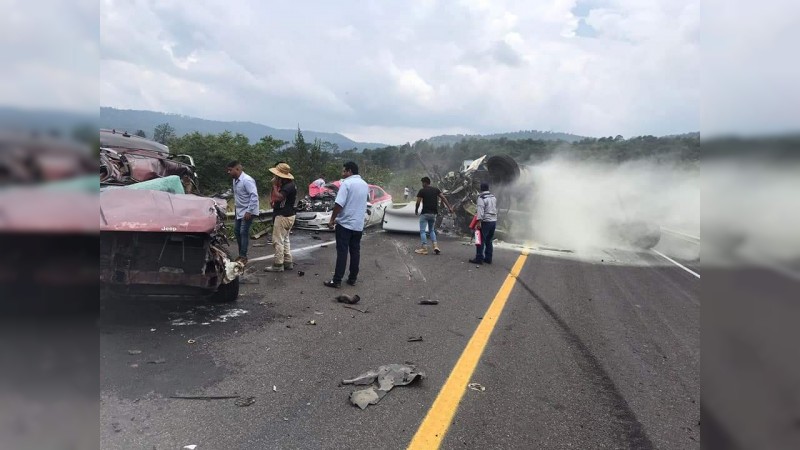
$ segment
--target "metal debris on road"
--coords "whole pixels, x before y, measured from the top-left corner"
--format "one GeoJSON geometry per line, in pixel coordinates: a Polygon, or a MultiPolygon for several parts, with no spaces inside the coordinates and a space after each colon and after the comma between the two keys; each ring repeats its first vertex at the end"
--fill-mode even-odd
{"type": "Polygon", "coordinates": [[[235,400],[235,405],[241,407],[246,407],[250,406],[255,403],[255,397],[242,397],[235,400]]]}
{"type": "Polygon", "coordinates": [[[418,302],[421,305],[438,305],[440,301],[436,300],[432,300],[424,299],[418,302]]]}
{"type": "Polygon", "coordinates": [[[378,403],[393,387],[408,385],[418,380],[425,378],[425,374],[417,369],[414,365],[406,364],[391,364],[381,366],[376,370],[371,370],[352,379],[343,380],[341,384],[364,385],[371,385],[369,388],[353,391],[350,395],[350,400],[352,404],[364,409],[369,405],[378,403]]]}
{"type": "Polygon", "coordinates": [[[360,300],[360,296],[358,295],[353,295],[352,297],[347,295],[341,295],[336,297],[336,300],[341,303],[354,304],[358,303],[360,300]]]}
{"type": "Polygon", "coordinates": [[[346,308],[351,309],[358,311],[362,313],[367,313],[369,312],[368,308],[363,309],[363,310],[359,308],[347,305],[341,305],[346,308]]]}
{"type": "Polygon", "coordinates": [[[142,353],[142,351],[140,350],[129,350],[127,351],[129,355],[137,355],[142,353]]]}
{"type": "Polygon", "coordinates": [[[485,391],[486,389],[485,387],[478,383],[469,383],[468,386],[469,389],[477,391],[485,391]]]}
{"type": "Polygon", "coordinates": [[[423,337],[421,336],[417,336],[419,337],[409,337],[407,340],[407,342],[421,342],[423,341],[423,337]]]}

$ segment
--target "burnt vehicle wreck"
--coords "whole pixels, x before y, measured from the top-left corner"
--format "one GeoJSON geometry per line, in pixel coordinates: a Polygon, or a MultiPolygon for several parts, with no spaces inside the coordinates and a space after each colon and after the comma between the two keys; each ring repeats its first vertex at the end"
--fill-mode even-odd
{"type": "MultiPolygon", "coordinates": [[[[243,263],[232,261],[226,249],[228,244],[225,230],[226,204],[224,200],[205,197],[186,192],[187,183],[194,191],[197,186],[193,166],[172,160],[161,152],[138,148],[102,148],[108,156],[122,155],[122,159],[106,158],[108,172],[101,171],[100,210],[100,281],[105,289],[114,293],[159,296],[203,296],[219,302],[229,302],[237,300],[239,288],[239,276],[243,271],[243,263]]],[[[159,145],[142,139],[138,139],[130,145],[143,146],[148,143],[159,145]]]]}
{"type": "MultiPolygon", "coordinates": [[[[464,161],[461,170],[442,174],[435,170],[427,170],[434,184],[438,186],[453,208],[456,215],[449,221],[444,220],[443,214],[438,216],[436,228],[470,235],[469,225],[476,213],[481,183],[486,182],[497,199],[497,206],[499,212],[496,237],[507,240],[519,240],[536,239],[536,220],[534,212],[536,208],[535,185],[525,175],[529,169],[520,165],[509,155],[484,156],[471,161],[464,161]]],[[[618,197],[606,203],[618,206],[615,211],[608,211],[611,220],[597,224],[610,244],[641,249],[651,249],[659,243],[662,231],[658,224],[628,215],[618,197]]],[[[383,226],[385,230],[414,233],[419,233],[418,219],[414,213],[415,206],[413,201],[387,210],[383,226]]]]}

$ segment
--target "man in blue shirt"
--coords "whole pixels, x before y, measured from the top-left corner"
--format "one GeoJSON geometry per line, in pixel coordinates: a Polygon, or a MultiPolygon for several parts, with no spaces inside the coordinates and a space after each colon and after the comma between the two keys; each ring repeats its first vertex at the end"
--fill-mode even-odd
{"type": "Polygon", "coordinates": [[[328,226],[335,229],[337,256],[335,271],[332,279],[323,283],[327,287],[340,288],[347,263],[348,251],[350,256],[350,269],[347,282],[350,286],[355,285],[359,271],[360,255],[360,244],[363,233],[369,190],[367,183],[361,178],[357,164],[353,162],[347,162],[343,165],[342,176],[343,180],[339,188],[335,201],[335,205],[328,226]]]}
{"type": "Polygon", "coordinates": [[[227,173],[233,180],[233,189],[235,205],[235,217],[234,232],[238,246],[238,251],[239,255],[236,261],[241,261],[243,264],[247,264],[247,253],[249,245],[249,233],[252,223],[253,218],[259,214],[259,200],[255,180],[244,172],[239,161],[231,161],[227,166],[227,173]]]}

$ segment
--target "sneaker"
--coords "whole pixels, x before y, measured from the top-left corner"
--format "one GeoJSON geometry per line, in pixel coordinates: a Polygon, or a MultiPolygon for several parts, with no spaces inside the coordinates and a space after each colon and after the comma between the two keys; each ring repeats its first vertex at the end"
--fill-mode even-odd
{"type": "Polygon", "coordinates": [[[428,255],[428,251],[426,247],[422,247],[420,248],[415,250],[416,255],[417,254],[424,255],[428,255]]]}
{"type": "Polygon", "coordinates": [[[355,286],[357,281],[354,279],[348,279],[346,282],[347,284],[351,286],[355,286]]]}
{"type": "Polygon", "coordinates": [[[294,266],[294,264],[292,263],[284,263],[283,268],[288,271],[289,270],[293,270],[294,266]]]}
{"type": "Polygon", "coordinates": [[[279,265],[277,265],[269,266],[264,269],[265,272],[283,272],[285,269],[283,264],[279,265]]]}
{"type": "Polygon", "coordinates": [[[434,243],[433,246],[433,250],[436,255],[439,255],[441,252],[439,248],[437,243],[434,243]]]}
{"type": "Polygon", "coordinates": [[[483,261],[475,258],[471,259],[467,262],[479,265],[482,265],[483,263],[483,261]]]}
{"type": "Polygon", "coordinates": [[[340,288],[341,286],[341,282],[337,282],[333,280],[323,282],[324,286],[334,288],[340,288]]]}

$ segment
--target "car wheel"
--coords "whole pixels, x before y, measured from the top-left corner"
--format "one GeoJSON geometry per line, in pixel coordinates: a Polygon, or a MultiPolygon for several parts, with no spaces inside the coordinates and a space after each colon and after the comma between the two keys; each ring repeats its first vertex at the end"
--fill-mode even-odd
{"type": "Polygon", "coordinates": [[[228,303],[236,301],[238,299],[240,284],[239,276],[232,281],[226,284],[224,283],[219,286],[218,290],[214,293],[212,297],[212,301],[219,303],[228,303]]]}

